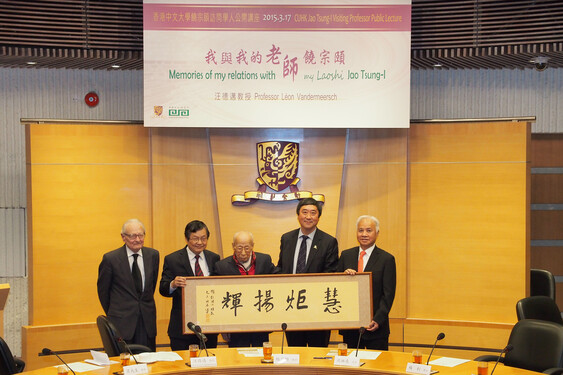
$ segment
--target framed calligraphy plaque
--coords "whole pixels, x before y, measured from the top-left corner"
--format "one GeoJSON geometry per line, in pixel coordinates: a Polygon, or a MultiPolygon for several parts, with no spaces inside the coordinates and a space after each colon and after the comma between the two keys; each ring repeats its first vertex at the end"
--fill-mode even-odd
{"type": "Polygon", "coordinates": [[[186,326],[189,321],[201,326],[204,332],[229,332],[274,331],[281,330],[281,323],[286,323],[289,330],[332,329],[355,328],[368,325],[371,321],[373,313],[371,286],[371,273],[359,273],[353,276],[341,273],[317,274],[236,276],[194,277],[187,278],[187,284],[183,291],[183,305],[184,333],[190,333],[186,326]]]}

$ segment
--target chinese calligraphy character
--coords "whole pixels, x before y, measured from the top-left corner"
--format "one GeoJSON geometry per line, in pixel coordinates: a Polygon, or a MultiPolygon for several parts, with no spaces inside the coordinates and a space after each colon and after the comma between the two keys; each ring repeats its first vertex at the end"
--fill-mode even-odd
{"type": "Polygon", "coordinates": [[[234,315],[237,316],[237,309],[244,306],[241,303],[240,296],[241,298],[242,293],[236,293],[232,294],[228,292],[227,292],[226,296],[223,299],[223,304],[222,308],[229,308],[232,310],[234,310],[234,315]],[[231,306],[229,307],[229,303],[231,303],[231,306]]]}
{"type": "Polygon", "coordinates": [[[237,59],[237,63],[242,64],[240,63],[244,63],[245,65],[249,65],[248,64],[246,56],[247,52],[241,49],[236,58],[237,59]]]}
{"type": "Polygon", "coordinates": [[[334,59],[335,63],[344,64],[345,64],[345,55],[344,51],[337,51],[336,53],[335,51],[335,55],[334,59]]]}
{"type": "Polygon", "coordinates": [[[308,50],[305,52],[304,59],[304,63],[313,65],[316,64],[314,51],[310,50],[308,50]]]}
{"type": "MultiPolygon", "coordinates": [[[[309,306],[304,304],[306,298],[305,294],[307,290],[303,289],[299,291],[299,292],[296,305],[298,310],[303,309],[307,309],[309,306]]],[[[294,308],[292,304],[295,298],[294,297],[294,290],[291,290],[291,295],[287,297],[287,299],[288,307],[286,308],[286,312],[289,308],[294,308]]]]}
{"type": "Polygon", "coordinates": [[[339,309],[341,308],[340,301],[336,298],[338,295],[337,289],[335,287],[331,294],[331,290],[328,286],[327,289],[325,293],[325,300],[327,301],[322,304],[325,306],[324,312],[327,312],[331,314],[337,314],[341,311],[339,309]]]}
{"type": "Polygon", "coordinates": [[[273,298],[271,295],[271,290],[266,290],[265,295],[262,294],[262,290],[258,290],[258,295],[254,297],[259,301],[253,305],[257,308],[257,310],[261,312],[263,308],[266,312],[270,311],[274,308],[274,304],[270,302],[273,298]]]}
{"type": "Polygon", "coordinates": [[[324,49],[321,53],[321,63],[324,65],[328,64],[330,61],[330,59],[329,52],[325,50],[324,49]]]}
{"type": "Polygon", "coordinates": [[[281,51],[280,53],[279,48],[274,45],[273,44],[271,50],[270,48],[270,53],[265,56],[268,58],[266,62],[272,62],[272,64],[279,64],[279,55],[281,55],[281,51]]]}
{"type": "Polygon", "coordinates": [[[215,56],[216,52],[211,49],[210,49],[207,54],[205,58],[205,59],[208,64],[212,62],[213,63],[216,65],[217,65],[217,63],[215,59],[215,56]]]}
{"type": "Polygon", "coordinates": [[[296,76],[298,72],[298,65],[296,62],[297,58],[295,57],[290,60],[288,60],[288,56],[286,55],[284,59],[283,70],[283,78],[289,75],[293,76],[292,77],[293,82],[296,76]]]}

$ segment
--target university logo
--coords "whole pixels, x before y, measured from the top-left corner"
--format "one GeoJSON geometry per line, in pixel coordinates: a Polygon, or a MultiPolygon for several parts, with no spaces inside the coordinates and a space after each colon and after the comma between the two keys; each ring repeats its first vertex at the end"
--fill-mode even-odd
{"type": "Polygon", "coordinates": [[[162,115],[163,111],[163,106],[154,106],[154,114],[158,117],[160,117],[162,115]]]}
{"type": "Polygon", "coordinates": [[[297,184],[301,179],[297,177],[299,162],[299,143],[284,141],[268,141],[256,143],[256,150],[258,173],[259,177],[256,180],[260,186],[256,191],[248,191],[240,195],[234,194],[231,199],[233,205],[247,205],[259,200],[275,201],[279,202],[309,198],[313,198],[324,203],[325,197],[321,194],[314,194],[308,191],[299,191],[297,184]],[[271,193],[267,192],[267,188],[280,193],[271,193]],[[282,192],[289,187],[289,192],[282,192]]]}
{"type": "Polygon", "coordinates": [[[294,142],[272,141],[257,143],[257,161],[260,184],[266,184],[268,187],[277,192],[284,190],[292,184],[297,184],[296,178],[298,170],[299,156],[299,144],[294,142]]]}

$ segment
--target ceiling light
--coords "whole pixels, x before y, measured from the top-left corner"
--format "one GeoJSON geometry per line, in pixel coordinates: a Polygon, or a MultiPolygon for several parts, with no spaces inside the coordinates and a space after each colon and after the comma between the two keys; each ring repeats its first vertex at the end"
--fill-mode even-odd
{"type": "Polygon", "coordinates": [[[120,68],[120,65],[114,64],[110,66],[115,69],[120,68]]]}

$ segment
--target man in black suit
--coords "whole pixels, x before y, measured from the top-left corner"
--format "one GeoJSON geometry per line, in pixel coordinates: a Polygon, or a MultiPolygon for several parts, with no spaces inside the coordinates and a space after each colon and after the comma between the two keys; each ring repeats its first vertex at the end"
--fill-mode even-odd
{"type": "MultiPolygon", "coordinates": [[[[271,274],[278,273],[279,269],[273,264],[270,255],[253,251],[254,241],[252,233],[244,231],[235,233],[232,245],[234,253],[233,256],[228,257],[220,261],[215,264],[215,274],[223,276],[226,275],[248,275],[271,274]]],[[[269,341],[269,332],[242,332],[240,333],[230,333],[229,347],[262,347],[263,342],[269,341]]]]}
{"type": "MultiPolygon", "coordinates": [[[[338,259],[338,244],[335,238],[317,228],[318,221],[322,213],[322,203],[312,198],[305,198],[298,203],[296,211],[298,220],[301,228],[283,234],[281,238],[278,266],[283,274],[316,273],[328,273],[336,271],[338,259]]],[[[287,331],[288,346],[304,346],[327,347],[330,339],[330,330],[318,330],[316,331],[287,331]]]]}
{"type": "MultiPolygon", "coordinates": [[[[199,338],[194,334],[188,334],[184,335],[182,311],[182,288],[186,286],[186,277],[201,276],[209,276],[213,274],[215,263],[219,261],[220,256],[206,249],[209,233],[207,226],[199,220],[193,220],[186,225],[184,234],[187,242],[187,246],[170,254],[165,257],[159,291],[161,295],[173,298],[173,302],[168,329],[171,349],[175,351],[188,349],[190,344],[200,344],[199,338]]],[[[217,334],[206,334],[208,340],[205,345],[209,348],[215,348],[217,344],[217,334]]]]}
{"type": "MultiPolygon", "coordinates": [[[[379,233],[379,222],[374,216],[363,215],[357,219],[357,240],[361,246],[342,251],[338,265],[338,271],[354,275],[358,272],[372,272],[372,297],[374,314],[372,320],[361,337],[360,348],[379,350],[388,350],[388,343],[390,331],[389,324],[389,313],[394,300],[396,287],[396,265],[394,256],[376,246],[375,243],[379,233]]],[[[350,347],[357,347],[359,336],[359,330],[340,330],[343,340],[350,347]]]]}
{"type": "Polygon", "coordinates": [[[116,327],[126,342],[144,345],[156,352],[156,309],[154,295],[157,283],[159,264],[159,251],[144,246],[145,226],[138,219],[131,219],[124,223],[121,233],[121,237],[125,244],[121,248],[105,253],[99,266],[97,285],[99,300],[108,318],[116,327]]]}

